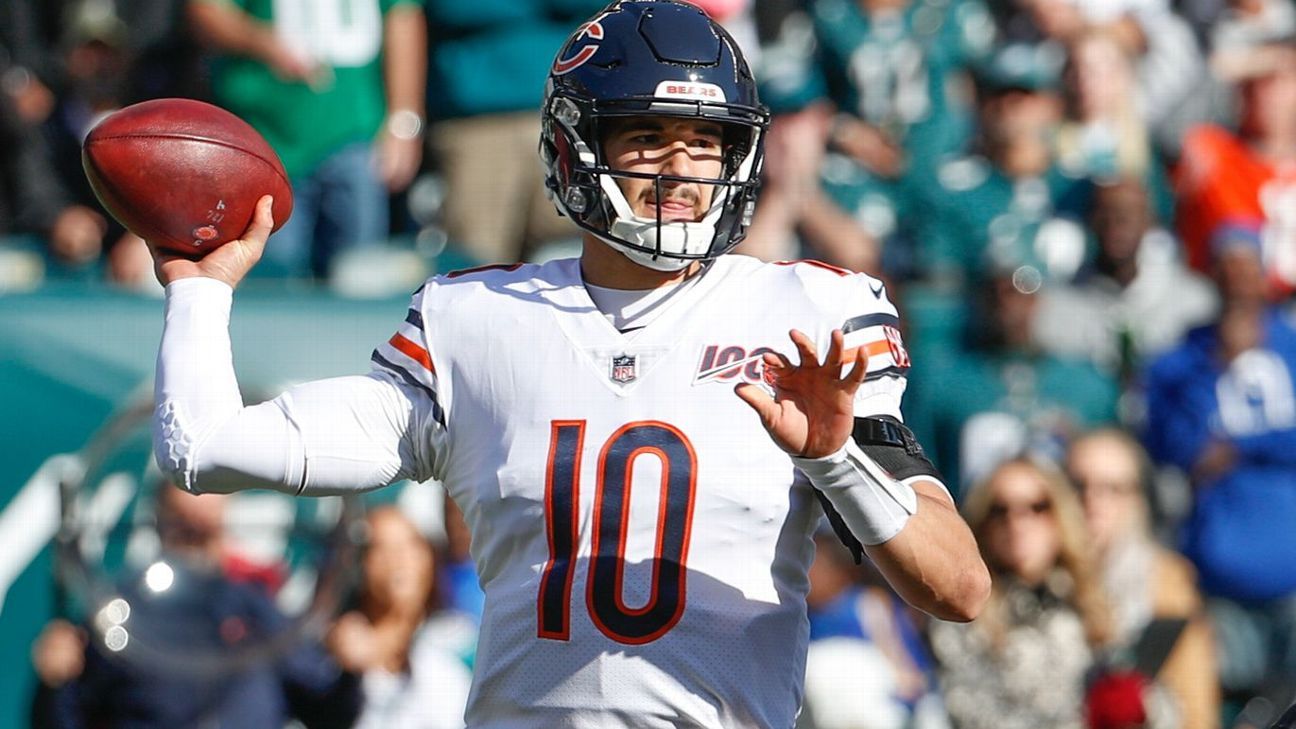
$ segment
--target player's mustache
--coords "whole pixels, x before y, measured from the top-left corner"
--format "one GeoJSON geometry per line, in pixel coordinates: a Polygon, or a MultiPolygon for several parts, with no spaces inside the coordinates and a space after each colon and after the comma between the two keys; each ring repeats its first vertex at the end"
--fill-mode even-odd
{"type": "Polygon", "coordinates": [[[664,204],[674,202],[685,203],[691,205],[695,205],[698,201],[699,197],[697,191],[688,187],[680,187],[672,190],[668,190],[665,195],[659,198],[651,192],[645,193],[645,201],[650,204],[655,205],[664,204]]]}

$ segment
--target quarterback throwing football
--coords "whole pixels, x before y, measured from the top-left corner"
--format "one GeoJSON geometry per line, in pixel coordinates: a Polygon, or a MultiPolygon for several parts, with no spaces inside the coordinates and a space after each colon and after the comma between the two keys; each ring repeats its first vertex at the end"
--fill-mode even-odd
{"type": "Polygon", "coordinates": [[[770,264],[726,253],[741,240],[752,212],[768,118],[741,53],[728,34],[698,9],[671,0],[621,0],[577,29],[553,62],[544,98],[541,151],[554,201],[585,233],[580,259],[480,269],[434,277],[418,290],[394,335],[374,350],[370,374],[303,384],[260,406],[243,407],[231,363],[228,324],[233,289],[258,259],[272,222],[266,197],[244,237],[195,262],[158,254],[158,275],[167,288],[166,321],[158,362],[155,446],[160,466],[192,491],[222,491],[254,485],[308,496],[371,489],[404,479],[441,480],[466,515],[486,603],[466,723],[479,728],[792,727],[800,704],[808,634],[805,600],[815,530],[826,510],[842,537],[865,552],[905,600],[942,619],[971,620],[987,597],[990,579],[973,540],[932,466],[901,422],[900,403],[908,363],[895,310],[878,280],[812,263],[770,264]]]}

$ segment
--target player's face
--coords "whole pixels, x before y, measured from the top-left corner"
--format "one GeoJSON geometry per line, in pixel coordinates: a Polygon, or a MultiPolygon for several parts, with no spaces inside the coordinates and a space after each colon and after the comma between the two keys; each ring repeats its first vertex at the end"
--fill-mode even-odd
{"type": "MultiPolygon", "coordinates": [[[[681,177],[719,178],[723,168],[723,128],[717,123],[702,120],[649,117],[635,117],[615,124],[604,140],[604,151],[613,169],[639,173],[669,175],[681,177]]],[[[661,183],[660,196],[654,179],[617,178],[617,182],[636,216],[654,219],[660,214],[662,222],[697,222],[711,205],[714,186],[688,182],[665,180],[661,183]]]]}

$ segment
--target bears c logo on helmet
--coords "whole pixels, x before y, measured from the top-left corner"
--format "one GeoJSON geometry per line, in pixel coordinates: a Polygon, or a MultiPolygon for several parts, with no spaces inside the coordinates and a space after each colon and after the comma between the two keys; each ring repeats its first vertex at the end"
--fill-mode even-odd
{"type": "MultiPolygon", "coordinates": [[[[599,48],[599,43],[588,43],[566,58],[555,58],[552,71],[556,75],[563,75],[581,66],[596,54],[599,48]]],[[[579,27],[569,43],[569,47],[573,48],[584,38],[588,38],[594,41],[602,40],[605,32],[597,18],[579,27]]]]}

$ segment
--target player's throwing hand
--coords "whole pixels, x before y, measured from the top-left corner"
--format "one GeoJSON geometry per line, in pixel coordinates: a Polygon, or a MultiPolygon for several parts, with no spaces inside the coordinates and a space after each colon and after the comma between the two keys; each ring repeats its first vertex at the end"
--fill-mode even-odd
{"type": "Polygon", "coordinates": [[[764,426],[778,446],[793,456],[818,458],[832,454],[841,448],[851,434],[854,422],[853,399],[867,372],[867,356],[862,346],[845,350],[843,333],[838,329],[832,332],[830,345],[824,360],[820,362],[814,343],[803,332],[793,329],[790,336],[799,353],[800,365],[794,365],[782,354],[768,353],[763,358],[767,379],[774,392],[773,397],[757,386],[745,383],[737,386],[734,391],[758,413],[764,426]],[[852,363],[850,371],[843,376],[842,368],[852,363]]]}
{"type": "Polygon", "coordinates": [[[223,281],[234,289],[261,257],[267,240],[273,228],[272,197],[265,194],[259,199],[252,219],[240,238],[229,242],[212,251],[198,260],[191,260],[151,244],[149,246],[154,258],[156,276],[163,286],[179,279],[193,277],[208,277],[223,281]]]}

